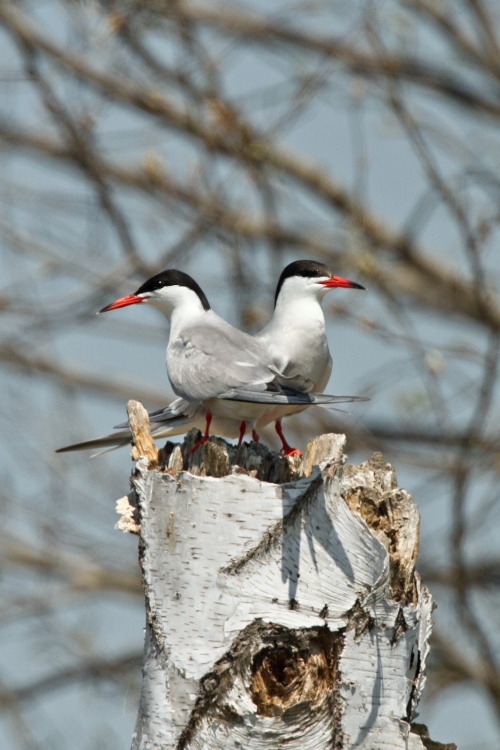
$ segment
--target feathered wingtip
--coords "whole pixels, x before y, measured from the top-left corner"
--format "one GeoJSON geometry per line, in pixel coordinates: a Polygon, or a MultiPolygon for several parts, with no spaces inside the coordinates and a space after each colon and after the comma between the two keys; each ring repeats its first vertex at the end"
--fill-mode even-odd
{"type": "Polygon", "coordinates": [[[294,390],[283,386],[278,392],[274,391],[253,391],[245,388],[239,389],[236,388],[219,395],[220,399],[264,404],[277,405],[324,405],[340,403],[361,402],[371,400],[367,397],[361,396],[338,396],[326,394],[306,393],[294,390]]]}
{"type": "Polygon", "coordinates": [[[131,442],[131,434],[130,430],[122,430],[124,431],[111,433],[101,437],[62,447],[54,451],[57,453],[63,453],[77,451],[96,449],[102,449],[108,447],[112,449],[126,445],[131,442]]]}

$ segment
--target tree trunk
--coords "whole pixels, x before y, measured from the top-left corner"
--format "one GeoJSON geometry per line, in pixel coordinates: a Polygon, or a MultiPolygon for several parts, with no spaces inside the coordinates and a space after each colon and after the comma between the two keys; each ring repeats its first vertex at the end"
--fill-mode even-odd
{"type": "Polygon", "coordinates": [[[135,440],[136,467],[129,504],[122,504],[120,528],[139,532],[147,618],[141,701],[131,749],[239,750],[310,750],[356,748],[371,750],[446,748],[430,741],[423,726],[411,726],[425,681],[425,668],[431,624],[432,599],[415,569],[418,548],[419,514],[409,494],[397,487],[394,470],[377,455],[359,466],[345,464],[343,435],[324,435],[310,442],[304,460],[284,458],[255,443],[237,448],[215,438],[189,456],[195,435],[188,435],[183,446],[169,444],[158,453],[138,404],[131,403],[129,413],[135,440]]]}

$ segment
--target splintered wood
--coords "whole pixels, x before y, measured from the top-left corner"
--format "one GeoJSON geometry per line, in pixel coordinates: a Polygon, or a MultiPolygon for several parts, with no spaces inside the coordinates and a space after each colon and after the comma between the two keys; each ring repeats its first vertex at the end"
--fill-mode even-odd
{"type": "Polygon", "coordinates": [[[133,482],[136,494],[147,620],[141,700],[132,750],[254,750],[270,749],[311,750],[354,748],[377,750],[438,748],[413,721],[425,681],[425,668],[431,624],[432,598],[415,571],[419,526],[419,514],[409,495],[397,487],[394,471],[377,456],[359,466],[345,466],[343,435],[324,435],[311,442],[304,459],[287,460],[261,445],[247,444],[238,449],[214,438],[190,455],[198,435],[192,434],[180,445],[169,444],[157,454],[137,461],[133,482]],[[158,468],[147,466],[152,457],[158,468]]]}
{"type": "Polygon", "coordinates": [[[131,400],[127,404],[127,412],[129,424],[133,439],[132,458],[136,462],[141,456],[146,459],[149,467],[154,469],[158,464],[158,452],[150,431],[148,414],[142,403],[131,400]]]}

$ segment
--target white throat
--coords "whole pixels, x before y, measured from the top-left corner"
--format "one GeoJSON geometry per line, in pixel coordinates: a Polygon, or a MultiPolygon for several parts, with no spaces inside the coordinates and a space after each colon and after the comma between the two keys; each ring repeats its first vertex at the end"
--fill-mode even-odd
{"type": "Polygon", "coordinates": [[[198,319],[206,313],[201,301],[196,293],[192,290],[181,287],[166,287],[161,293],[148,299],[148,304],[157,308],[166,316],[170,323],[170,338],[176,338],[181,330],[198,319]]]}
{"type": "Polygon", "coordinates": [[[325,332],[325,320],[319,296],[312,288],[300,289],[286,289],[284,284],[279,294],[273,317],[267,326],[257,334],[257,338],[267,347],[276,366],[286,375],[295,374],[312,382],[315,389],[325,386],[330,374],[331,366],[331,359],[325,332]]]}

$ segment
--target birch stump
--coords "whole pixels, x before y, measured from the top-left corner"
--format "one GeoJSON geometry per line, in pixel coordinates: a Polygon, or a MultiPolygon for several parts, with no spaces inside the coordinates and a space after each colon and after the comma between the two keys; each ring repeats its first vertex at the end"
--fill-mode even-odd
{"type": "Polygon", "coordinates": [[[197,434],[188,435],[182,446],[169,443],[158,452],[149,433],[147,415],[139,403],[129,402],[129,418],[134,438],[133,492],[120,502],[120,529],[139,533],[139,552],[146,602],[146,627],[142,691],[132,750],[277,750],[313,750],[355,748],[370,750],[451,750],[455,745],[440,745],[429,740],[425,726],[413,724],[424,684],[431,626],[432,597],[415,570],[419,532],[419,513],[407,491],[398,488],[394,470],[377,455],[359,466],[345,464],[343,435],[322,435],[309,444],[304,460],[281,457],[259,444],[245,444],[238,450],[216,437],[189,456],[197,434]]]}

